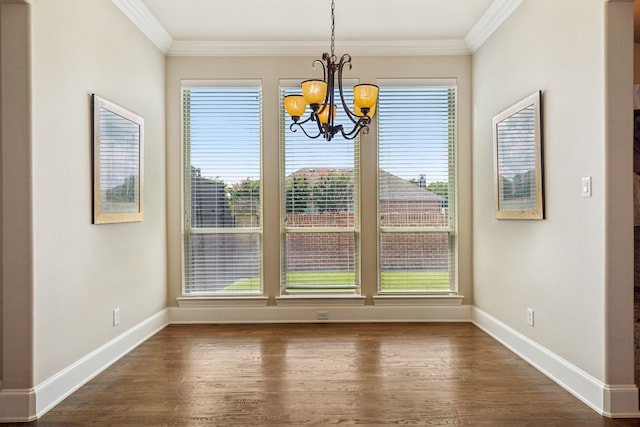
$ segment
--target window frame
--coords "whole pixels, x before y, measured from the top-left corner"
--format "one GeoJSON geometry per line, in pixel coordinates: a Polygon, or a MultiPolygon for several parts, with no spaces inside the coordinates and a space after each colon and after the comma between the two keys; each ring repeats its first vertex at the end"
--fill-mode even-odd
{"type": "MultiPolygon", "coordinates": [[[[305,298],[332,298],[336,297],[341,300],[360,297],[362,292],[361,275],[361,187],[360,140],[359,136],[351,140],[345,140],[338,134],[329,142],[322,142],[328,144],[353,143],[353,225],[349,227],[322,227],[318,226],[306,227],[288,227],[286,223],[287,216],[286,207],[286,200],[287,196],[286,185],[287,172],[286,167],[286,133],[292,122],[284,106],[284,95],[291,91],[299,91],[300,82],[305,79],[279,79],[279,110],[280,124],[279,128],[280,178],[279,188],[280,192],[280,216],[279,220],[281,225],[280,242],[280,281],[279,304],[288,297],[305,298]],[[353,235],[354,277],[354,287],[347,292],[336,291],[332,292],[316,292],[311,291],[291,292],[287,285],[287,233],[296,234],[310,233],[314,234],[329,233],[347,233],[353,235]]],[[[359,83],[359,79],[346,79],[342,81],[346,87],[351,87],[359,83]]],[[[310,110],[308,106],[304,118],[309,114],[310,110]]],[[[338,110],[342,109],[339,103],[338,110]]],[[[338,95],[335,100],[340,100],[338,95]]],[[[319,142],[323,137],[318,137],[319,142]]]]}
{"type": "Polygon", "coordinates": [[[264,244],[263,240],[264,208],[263,204],[264,180],[264,156],[263,87],[261,79],[182,79],[180,87],[180,116],[181,160],[182,164],[181,177],[181,200],[182,204],[181,221],[181,290],[182,296],[179,300],[186,300],[196,298],[211,298],[218,299],[225,305],[237,298],[250,299],[263,296],[265,291],[264,286],[264,256],[263,252],[264,244]],[[191,157],[190,140],[187,142],[185,126],[185,97],[184,90],[192,88],[237,88],[242,89],[257,88],[260,95],[258,105],[259,140],[259,179],[260,183],[259,196],[259,216],[258,227],[204,227],[195,229],[191,227],[192,221],[191,202],[191,157]],[[259,243],[259,287],[257,291],[251,292],[226,292],[212,291],[208,292],[192,291],[187,290],[187,275],[188,269],[186,247],[189,236],[207,234],[257,234],[259,243]]]}
{"type": "Polygon", "coordinates": [[[453,94],[449,93],[448,109],[450,117],[448,121],[448,144],[447,151],[448,155],[447,166],[448,171],[449,195],[447,200],[448,214],[447,226],[443,227],[434,226],[414,227],[386,227],[381,225],[380,165],[380,128],[379,117],[376,113],[376,177],[377,241],[377,270],[376,303],[382,298],[389,298],[389,301],[397,301],[397,298],[423,298],[433,296],[457,295],[459,287],[458,272],[459,265],[458,254],[459,250],[458,227],[458,213],[459,181],[458,164],[459,160],[458,121],[458,95],[457,78],[396,78],[392,79],[376,79],[382,95],[385,87],[447,87],[453,90],[453,94]],[[449,290],[382,290],[382,265],[381,242],[383,233],[448,233],[449,285],[449,290]]]}

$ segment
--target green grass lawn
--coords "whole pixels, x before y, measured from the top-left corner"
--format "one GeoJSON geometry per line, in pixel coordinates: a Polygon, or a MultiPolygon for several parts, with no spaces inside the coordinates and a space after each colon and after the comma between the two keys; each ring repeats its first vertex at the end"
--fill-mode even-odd
{"type": "Polygon", "coordinates": [[[449,273],[446,271],[388,271],[381,274],[381,290],[389,292],[406,292],[429,291],[449,291],[449,273]]]}
{"type": "MultiPolygon", "coordinates": [[[[386,292],[413,292],[436,291],[449,291],[449,273],[436,271],[393,271],[391,272],[382,272],[381,283],[381,291],[386,292]]],[[[312,290],[316,292],[326,292],[337,293],[342,289],[346,292],[353,290],[354,277],[353,273],[337,272],[296,272],[287,274],[287,280],[292,292],[307,293],[312,290]]],[[[229,293],[256,293],[260,291],[259,278],[246,278],[237,281],[224,290],[229,293]]]]}

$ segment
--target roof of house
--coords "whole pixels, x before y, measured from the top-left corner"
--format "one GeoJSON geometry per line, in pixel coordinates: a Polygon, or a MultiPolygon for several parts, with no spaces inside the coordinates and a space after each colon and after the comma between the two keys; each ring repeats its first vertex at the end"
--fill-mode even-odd
{"type": "Polygon", "coordinates": [[[379,195],[381,201],[404,201],[435,202],[439,203],[444,201],[443,197],[432,192],[409,181],[392,174],[380,168],[379,175],[380,184],[379,195]]]}
{"type": "MultiPolygon", "coordinates": [[[[445,200],[442,196],[436,194],[407,180],[380,169],[379,173],[380,185],[380,200],[385,201],[404,201],[435,202],[439,203],[445,200]]],[[[290,174],[287,178],[298,177],[305,177],[312,183],[325,176],[336,175],[347,175],[353,172],[353,168],[302,168],[290,174]]]]}

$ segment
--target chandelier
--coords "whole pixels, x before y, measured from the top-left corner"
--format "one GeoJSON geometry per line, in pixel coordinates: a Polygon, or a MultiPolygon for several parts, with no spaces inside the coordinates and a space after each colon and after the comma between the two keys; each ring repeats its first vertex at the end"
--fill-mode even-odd
{"type": "MultiPolygon", "coordinates": [[[[371,84],[359,84],[353,87],[354,110],[350,109],[345,100],[343,92],[343,70],[347,66],[351,69],[351,56],[347,54],[342,55],[339,62],[335,54],[335,7],[334,0],[331,1],[331,54],[323,52],[322,59],[313,60],[312,67],[319,63],[323,69],[323,80],[316,79],[308,80],[301,83],[302,95],[298,94],[288,95],[284,97],[285,108],[293,121],[289,128],[295,133],[299,128],[309,138],[317,138],[321,136],[329,142],[338,132],[346,139],[354,139],[362,130],[365,134],[369,132],[369,125],[375,113],[379,87],[371,84]],[[334,124],[337,108],[335,97],[335,89],[336,79],[341,106],[353,125],[352,129],[347,131],[342,124],[334,124]],[[318,130],[308,130],[303,126],[309,122],[315,122],[318,130]],[[306,119],[300,120],[307,108],[308,104],[311,109],[310,115],[306,119]]],[[[308,125],[313,128],[312,124],[308,125]]]]}

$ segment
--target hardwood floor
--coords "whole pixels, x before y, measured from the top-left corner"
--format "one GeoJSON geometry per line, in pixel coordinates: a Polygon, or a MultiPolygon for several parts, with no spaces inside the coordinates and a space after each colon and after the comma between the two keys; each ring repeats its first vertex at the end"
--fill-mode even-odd
{"type": "Polygon", "coordinates": [[[472,324],[462,323],[428,323],[424,324],[286,324],[264,325],[171,325],[158,333],[66,399],[39,420],[25,425],[48,426],[112,425],[117,426],[251,426],[274,425],[484,425],[605,426],[640,425],[640,420],[612,420],[602,417],[472,324]]]}

